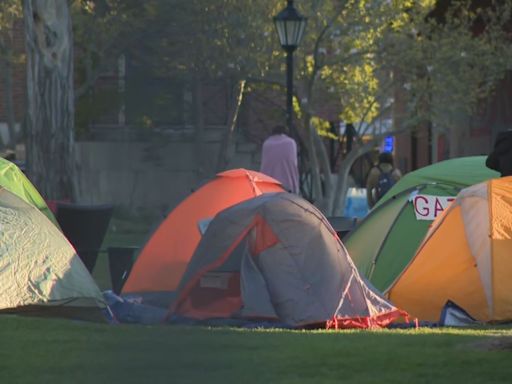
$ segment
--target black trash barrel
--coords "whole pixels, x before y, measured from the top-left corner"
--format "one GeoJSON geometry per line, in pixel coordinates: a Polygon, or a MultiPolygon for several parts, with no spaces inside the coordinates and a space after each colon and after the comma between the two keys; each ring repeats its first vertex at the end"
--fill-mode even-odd
{"type": "Polygon", "coordinates": [[[138,247],[133,246],[131,247],[109,247],[107,251],[108,251],[109,266],[112,289],[113,293],[119,294],[131,270],[138,247]]]}
{"type": "Polygon", "coordinates": [[[90,273],[92,273],[103,241],[107,231],[112,214],[113,206],[110,204],[90,205],[66,203],[58,202],[56,218],[60,226],[63,233],[74,247],[90,273]]]}

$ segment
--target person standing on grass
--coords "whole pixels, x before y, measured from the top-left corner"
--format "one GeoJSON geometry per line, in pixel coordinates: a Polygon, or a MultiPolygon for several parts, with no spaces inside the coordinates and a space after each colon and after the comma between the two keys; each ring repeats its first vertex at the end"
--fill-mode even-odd
{"type": "Polygon", "coordinates": [[[378,164],[371,169],[368,175],[366,184],[367,194],[367,199],[369,208],[372,208],[377,202],[402,176],[401,171],[394,167],[394,162],[393,155],[389,152],[383,152],[379,154],[378,164]]]}
{"type": "Polygon", "coordinates": [[[262,150],[260,172],[261,172],[279,181],[288,192],[299,194],[299,181],[298,160],[297,145],[294,139],[287,135],[286,128],[282,124],[274,127],[271,134],[264,142],[262,146],[262,150]]]}

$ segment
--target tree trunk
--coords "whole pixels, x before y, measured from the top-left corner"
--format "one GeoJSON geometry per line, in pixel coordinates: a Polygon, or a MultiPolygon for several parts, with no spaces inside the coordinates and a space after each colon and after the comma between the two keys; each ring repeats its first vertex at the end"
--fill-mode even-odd
{"type": "Polygon", "coordinates": [[[311,181],[312,188],[310,197],[315,205],[320,202],[322,198],[322,194],[321,179],[320,171],[319,162],[316,149],[315,141],[315,136],[317,134],[314,128],[311,123],[311,116],[308,112],[304,112],[304,124],[307,130],[307,135],[306,142],[308,153],[308,158],[311,181]]]}
{"type": "Polygon", "coordinates": [[[12,69],[12,58],[9,54],[3,62],[4,85],[5,110],[7,117],[7,121],[9,138],[6,144],[5,142],[6,147],[12,150],[15,150],[17,142],[18,137],[16,129],[16,125],[14,109],[13,96],[12,69]]]}
{"type": "Polygon", "coordinates": [[[466,143],[465,139],[465,130],[461,129],[454,125],[449,130],[448,138],[449,156],[451,158],[463,156],[464,152],[464,144],[466,143]]]}
{"type": "Polygon", "coordinates": [[[338,172],[338,179],[336,185],[335,191],[333,194],[333,201],[331,211],[326,213],[329,215],[340,215],[344,213],[340,211],[344,208],[348,189],[348,177],[353,164],[358,158],[371,150],[375,145],[377,141],[369,141],[363,145],[359,145],[351,150],[347,155],[340,165],[340,168],[338,172]]]}
{"type": "Polygon", "coordinates": [[[46,199],[74,199],[76,192],[74,177],[75,162],[74,151],[74,103],[73,80],[73,42],[71,22],[67,0],[23,0],[27,59],[27,113],[26,117],[27,147],[27,165],[29,177],[46,199]]]}
{"type": "Polygon", "coordinates": [[[200,74],[196,73],[194,77],[194,95],[195,127],[194,144],[196,156],[196,178],[197,182],[202,182],[207,176],[207,170],[206,168],[208,159],[204,144],[205,140],[205,126],[204,117],[203,94],[203,86],[200,74]]]}
{"type": "Polygon", "coordinates": [[[228,165],[231,159],[233,151],[231,149],[233,141],[233,136],[237,121],[239,112],[243,99],[246,81],[241,79],[238,83],[234,99],[232,105],[232,109],[228,120],[227,129],[223,137],[219,150],[217,160],[216,171],[219,172],[223,171],[228,165]]]}
{"type": "Polygon", "coordinates": [[[317,131],[313,129],[314,133],[313,137],[320,170],[323,175],[323,180],[321,192],[321,196],[315,205],[319,208],[322,212],[327,213],[330,208],[330,203],[333,198],[333,184],[332,171],[327,150],[317,131]]]}

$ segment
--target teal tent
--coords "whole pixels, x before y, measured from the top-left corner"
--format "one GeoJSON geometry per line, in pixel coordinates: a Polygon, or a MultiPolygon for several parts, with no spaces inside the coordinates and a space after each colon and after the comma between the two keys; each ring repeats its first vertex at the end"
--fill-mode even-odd
{"type": "Polygon", "coordinates": [[[498,173],[485,167],[485,156],[473,156],[446,160],[417,170],[407,174],[395,184],[370,212],[344,240],[344,243],[361,274],[370,280],[378,290],[384,291],[388,288],[408,264],[426,233],[433,219],[462,188],[490,179],[499,177],[498,173]]]}

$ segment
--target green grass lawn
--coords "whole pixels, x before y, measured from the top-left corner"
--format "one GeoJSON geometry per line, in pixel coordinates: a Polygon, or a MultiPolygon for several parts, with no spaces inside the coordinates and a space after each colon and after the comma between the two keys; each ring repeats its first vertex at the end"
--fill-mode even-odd
{"type": "MultiPolygon", "coordinates": [[[[173,326],[169,325],[151,326],[97,324],[57,319],[32,318],[17,316],[1,316],[0,383],[225,383],[494,383],[508,383],[512,381],[512,329],[499,327],[475,330],[440,329],[359,331],[314,331],[258,330],[173,326]]],[[[114,219],[103,246],[142,245],[147,237],[150,226],[132,224],[114,219]]],[[[110,284],[106,254],[101,254],[93,274],[102,289],[108,288],[110,284]]]]}
{"type": "Polygon", "coordinates": [[[368,331],[328,331],[246,330],[222,328],[195,328],[172,326],[115,326],[91,324],[72,321],[5,316],[0,319],[2,334],[0,382],[7,383],[260,383],[508,383],[512,374],[511,356],[512,331],[507,329],[471,330],[435,329],[368,331]]]}

